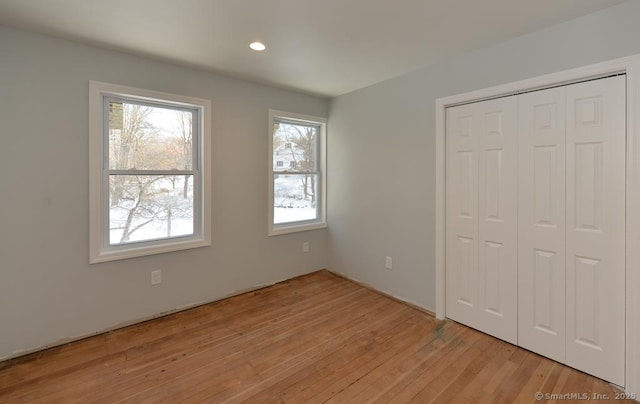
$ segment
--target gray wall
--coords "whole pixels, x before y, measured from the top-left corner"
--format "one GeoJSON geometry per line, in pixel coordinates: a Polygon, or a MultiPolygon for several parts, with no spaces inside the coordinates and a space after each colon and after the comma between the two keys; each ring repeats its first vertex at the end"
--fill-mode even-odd
{"type": "Polygon", "coordinates": [[[331,269],[435,312],[435,99],[443,97],[640,53],[640,0],[627,3],[491,47],[470,53],[451,61],[426,68],[337,98],[332,101],[329,114],[329,248],[331,269]],[[393,257],[393,271],[384,269],[384,259],[387,255],[393,257]]]}
{"type": "Polygon", "coordinates": [[[120,53],[0,27],[0,359],[22,352],[197,303],[218,299],[241,290],[271,283],[327,267],[326,230],[321,230],[267,238],[267,141],[269,108],[326,117],[328,100],[280,90],[120,53]],[[88,265],[88,93],[89,79],[209,99],[212,103],[213,157],[213,247],[92,265],[88,265]],[[150,271],[162,269],[163,284],[150,286],[150,271]],[[303,241],[310,241],[311,252],[302,254],[303,241]]]}

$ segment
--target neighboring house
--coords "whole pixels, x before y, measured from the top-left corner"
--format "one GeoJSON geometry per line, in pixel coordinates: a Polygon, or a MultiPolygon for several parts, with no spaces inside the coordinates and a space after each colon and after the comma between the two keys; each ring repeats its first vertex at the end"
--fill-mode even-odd
{"type": "Polygon", "coordinates": [[[287,142],[274,149],[273,158],[273,167],[274,171],[280,171],[284,172],[289,171],[294,171],[304,159],[304,149],[300,147],[296,144],[291,142],[287,142]]]}

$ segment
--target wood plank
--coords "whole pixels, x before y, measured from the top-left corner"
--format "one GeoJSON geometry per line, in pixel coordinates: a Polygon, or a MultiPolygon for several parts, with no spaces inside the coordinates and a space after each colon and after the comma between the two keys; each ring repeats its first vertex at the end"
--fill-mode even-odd
{"type": "Polygon", "coordinates": [[[391,333],[398,329],[404,321],[412,315],[411,310],[398,309],[397,307],[391,311],[376,318],[369,318],[365,326],[361,327],[356,331],[342,334],[326,349],[321,348],[312,354],[308,361],[301,362],[298,366],[291,367],[274,377],[269,378],[263,383],[234,395],[233,400],[245,400],[249,402],[259,400],[266,400],[270,397],[279,397],[284,401],[289,401],[288,398],[318,382],[323,382],[325,374],[331,374],[336,370],[348,365],[355,357],[365,355],[369,347],[366,341],[372,338],[384,339],[391,333]]]}
{"type": "Polygon", "coordinates": [[[607,383],[451,321],[438,321],[429,315],[325,271],[320,271],[269,287],[34,354],[0,363],[0,403],[167,402],[289,402],[293,403],[336,402],[450,402],[463,403],[534,402],[535,392],[554,394],[581,393],[605,395],[613,399],[618,391],[607,383]]]}
{"type": "Polygon", "coordinates": [[[365,292],[360,289],[355,288],[349,290],[345,289],[336,295],[333,291],[322,293],[315,292],[302,307],[299,314],[282,313],[281,307],[273,309],[270,316],[256,316],[254,311],[236,316],[230,316],[224,327],[212,327],[219,334],[211,334],[215,337],[195,340],[191,334],[177,340],[183,343],[178,343],[163,338],[158,346],[145,344],[140,347],[147,355],[136,355],[134,360],[128,355],[127,365],[116,373],[109,372],[101,374],[99,378],[93,377],[89,380],[69,380],[70,385],[60,382],[56,385],[56,391],[48,391],[49,398],[57,397],[56,393],[63,394],[69,388],[73,388],[81,394],[91,391],[94,398],[99,399],[105,398],[114,399],[130,394],[134,391],[141,392],[162,385],[163,381],[172,380],[176,372],[180,374],[188,369],[193,371],[212,362],[226,358],[230,355],[236,355],[245,347],[268,342],[271,338],[287,331],[289,326],[287,322],[295,323],[301,312],[313,316],[322,311],[330,312],[333,304],[340,304],[351,299],[357,299],[357,295],[365,292]],[[92,381],[108,387],[103,389],[97,388],[92,381]],[[239,331],[229,331],[232,327],[239,331]],[[262,325],[255,326],[255,321],[262,325]]]}
{"type": "Polygon", "coordinates": [[[542,359],[540,356],[527,351],[524,351],[526,355],[518,368],[509,376],[503,382],[498,389],[495,398],[495,402],[500,403],[513,403],[515,399],[523,387],[532,376],[542,359]]]}
{"type": "Polygon", "coordinates": [[[407,350],[414,350],[424,343],[424,335],[434,328],[426,322],[415,322],[415,317],[406,321],[397,328],[389,328],[384,334],[374,335],[368,339],[351,345],[354,350],[362,352],[358,355],[350,356],[351,360],[337,367],[324,368],[329,372],[324,372],[312,378],[313,383],[307,383],[307,387],[296,394],[289,393],[289,402],[307,402],[312,403],[333,402],[332,397],[340,402],[347,402],[349,398],[339,398],[346,388],[352,386],[363,377],[394,357],[398,351],[407,350]]]}
{"type": "Polygon", "coordinates": [[[519,394],[515,397],[514,402],[523,402],[530,401],[535,397],[536,393],[542,392],[542,387],[549,376],[554,363],[554,362],[546,358],[542,358],[538,366],[524,386],[521,387],[519,394]]]}
{"type": "Polygon", "coordinates": [[[424,389],[433,384],[441,385],[447,378],[440,376],[453,364],[463,361],[467,353],[477,342],[483,340],[485,344],[489,340],[485,338],[484,334],[472,332],[465,338],[453,338],[445,344],[446,348],[442,350],[442,355],[437,356],[434,361],[426,361],[407,378],[407,383],[399,385],[380,398],[379,401],[400,403],[410,401],[424,389]]]}
{"type": "MultiPolygon", "coordinates": [[[[418,343],[410,345],[402,351],[397,351],[393,357],[353,383],[329,401],[369,402],[380,398],[380,396],[395,386],[398,381],[402,380],[402,376],[408,374],[413,370],[440,351],[447,340],[460,337],[464,327],[454,327],[453,322],[442,322],[443,326],[437,328],[432,325],[424,334],[418,343]]],[[[431,320],[440,323],[436,319],[431,320]]]]}
{"type": "MultiPolygon", "coordinates": [[[[244,381],[261,382],[268,376],[267,372],[274,367],[294,362],[309,350],[309,346],[316,347],[318,343],[317,334],[324,330],[327,334],[322,336],[326,340],[332,336],[331,330],[347,328],[351,319],[347,316],[340,316],[339,313],[331,312],[321,316],[314,315],[299,324],[292,324],[282,330],[284,332],[277,339],[260,337],[261,341],[250,342],[244,349],[239,344],[235,346],[240,349],[223,358],[220,362],[212,361],[199,368],[194,369],[191,363],[187,363],[191,368],[177,370],[173,378],[171,373],[166,375],[167,383],[163,387],[162,391],[153,391],[152,396],[158,400],[171,397],[171,401],[176,401],[193,395],[215,397],[238,385],[245,385],[238,380],[244,381]],[[181,379],[188,379],[193,388],[187,391],[177,391],[172,386],[181,383],[181,379]],[[209,384],[211,376],[222,364],[226,374],[218,376],[216,385],[209,384]],[[247,369],[251,370],[250,374],[247,369]]],[[[367,304],[373,311],[379,307],[371,301],[359,299],[349,304],[345,304],[341,310],[348,311],[357,307],[358,302],[367,304]]],[[[154,382],[153,390],[157,390],[154,382]]]]}
{"type": "MultiPolygon", "coordinates": [[[[430,379],[429,382],[424,385],[421,390],[410,399],[411,402],[425,402],[438,397],[442,393],[463,374],[466,369],[478,361],[486,360],[485,352],[494,352],[497,343],[495,339],[483,335],[478,341],[466,347],[462,347],[464,354],[455,361],[449,362],[445,368],[435,377],[430,379]]],[[[391,402],[398,402],[396,398],[391,402]]]]}
{"type": "Polygon", "coordinates": [[[461,369],[457,376],[453,377],[448,386],[444,388],[441,386],[434,388],[424,390],[417,396],[418,400],[432,399],[442,402],[449,402],[453,400],[457,402],[461,391],[475,380],[492,357],[498,355],[502,345],[499,340],[491,339],[489,346],[481,350],[481,354],[461,369]],[[441,392],[437,393],[438,389],[441,392]]]}

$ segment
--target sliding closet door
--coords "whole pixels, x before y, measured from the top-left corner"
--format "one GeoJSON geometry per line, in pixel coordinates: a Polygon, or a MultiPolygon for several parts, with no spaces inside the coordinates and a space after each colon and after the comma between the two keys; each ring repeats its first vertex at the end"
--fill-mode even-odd
{"type": "Polygon", "coordinates": [[[478,160],[477,156],[478,140],[475,109],[476,103],[447,109],[446,163],[447,165],[446,196],[446,311],[447,317],[472,327],[478,328],[476,312],[478,305],[478,178],[478,160]]]}
{"type": "Polygon", "coordinates": [[[566,363],[571,366],[620,385],[624,385],[625,311],[625,76],[619,76],[567,86],[567,200],[566,263],[567,279],[567,328],[566,363]]]}
{"type": "Polygon", "coordinates": [[[518,242],[519,246],[518,305],[518,345],[560,362],[565,361],[565,147],[566,87],[560,87],[527,93],[519,96],[519,179],[518,242]]]}
{"type": "Polygon", "coordinates": [[[447,256],[447,316],[455,320],[512,343],[517,343],[517,101],[515,97],[507,97],[447,109],[447,124],[447,256]]]}

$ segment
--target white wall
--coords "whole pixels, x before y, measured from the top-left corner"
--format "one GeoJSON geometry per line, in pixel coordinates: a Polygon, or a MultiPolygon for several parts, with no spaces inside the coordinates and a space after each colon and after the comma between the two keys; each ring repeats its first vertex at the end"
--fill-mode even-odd
{"type": "Polygon", "coordinates": [[[327,100],[281,90],[137,57],[38,35],[0,27],[0,360],[22,352],[196,303],[218,299],[240,290],[271,283],[326,267],[326,229],[267,238],[267,144],[269,108],[319,116],[327,116],[327,100]],[[203,98],[212,100],[213,160],[213,247],[92,265],[88,265],[88,93],[89,79],[203,98]],[[163,284],[150,286],[150,271],[162,269],[163,284]],[[302,241],[310,241],[311,252],[302,254],[302,241]]]}
{"type": "Polygon", "coordinates": [[[426,68],[337,98],[332,101],[329,114],[329,240],[330,268],[388,293],[435,311],[435,102],[438,98],[640,53],[640,0],[627,3],[491,47],[473,52],[453,60],[426,68]],[[393,271],[384,269],[385,255],[393,257],[393,271]]]}

